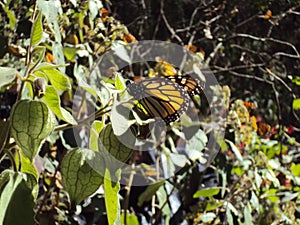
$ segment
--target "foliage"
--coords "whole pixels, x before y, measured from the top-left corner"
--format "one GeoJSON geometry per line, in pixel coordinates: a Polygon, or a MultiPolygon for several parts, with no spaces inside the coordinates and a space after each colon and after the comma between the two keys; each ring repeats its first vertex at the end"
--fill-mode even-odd
{"type": "Polygon", "coordinates": [[[231,1],[152,1],[136,3],[124,1],[112,1],[112,5],[101,0],[77,1],[40,0],[36,1],[11,0],[0,3],[0,44],[0,97],[1,106],[0,155],[0,218],[1,224],[206,224],[300,224],[300,198],[299,123],[298,119],[299,111],[299,77],[296,72],[299,66],[299,40],[289,32],[299,33],[299,2],[231,1]],[[208,100],[203,94],[193,97],[194,110],[181,117],[181,123],[173,122],[165,132],[160,126],[155,126],[138,102],[132,100],[127,91],[126,80],[139,80],[143,76],[174,76],[180,70],[164,60],[165,55],[158,55],[156,62],[132,64],[128,52],[137,40],[150,39],[171,40],[190,50],[192,57],[183,64],[203,80],[211,74],[202,73],[202,65],[209,66],[223,86],[206,84],[205,92],[214,97],[208,100]],[[101,61],[108,52],[116,57],[107,61],[101,61]],[[122,68],[116,66],[124,61],[130,66],[122,68]],[[108,65],[112,65],[105,72],[100,68],[108,65]],[[286,33],[281,30],[288,25],[286,33]]]}

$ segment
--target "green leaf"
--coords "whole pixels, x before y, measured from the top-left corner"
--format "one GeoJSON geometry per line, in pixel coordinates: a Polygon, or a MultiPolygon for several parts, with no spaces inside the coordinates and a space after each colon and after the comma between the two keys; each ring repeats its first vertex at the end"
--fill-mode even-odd
{"type": "Polygon", "coordinates": [[[189,158],[194,161],[199,160],[200,160],[201,163],[201,158],[203,157],[203,153],[201,152],[204,148],[206,145],[208,140],[206,135],[200,128],[194,136],[189,140],[188,140],[186,145],[186,149],[189,153],[189,158]]]}
{"type": "Polygon", "coordinates": [[[99,96],[98,91],[93,88],[86,82],[85,72],[84,69],[86,68],[81,65],[77,66],[75,63],[74,70],[74,75],[77,81],[78,85],[96,98],[99,96]]]}
{"type": "Polygon", "coordinates": [[[296,176],[300,177],[300,162],[299,164],[295,164],[293,163],[291,167],[291,171],[294,176],[296,176]]]}
{"type": "Polygon", "coordinates": [[[46,89],[46,93],[44,97],[43,98],[45,102],[46,102],[48,106],[54,113],[56,115],[61,119],[73,125],[76,125],[77,123],[76,121],[69,112],[60,106],[60,99],[58,94],[54,87],[48,85],[46,89]]]}
{"type": "Polygon", "coordinates": [[[0,67],[0,87],[1,87],[10,83],[15,79],[18,71],[14,68],[8,67],[0,67]]]}
{"type": "Polygon", "coordinates": [[[117,90],[124,90],[126,89],[126,85],[123,77],[118,73],[116,73],[115,80],[115,86],[117,90]]]}
{"type": "Polygon", "coordinates": [[[94,20],[98,13],[98,10],[103,7],[102,1],[100,0],[89,0],[88,3],[89,8],[90,12],[90,16],[91,18],[89,19],[94,20]]]}
{"type": "Polygon", "coordinates": [[[294,99],[293,102],[293,107],[292,105],[293,109],[298,110],[300,109],[300,98],[296,99],[294,99]]]}
{"type": "Polygon", "coordinates": [[[193,198],[204,197],[208,197],[213,196],[218,194],[220,190],[220,188],[203,188],[205,189],[198,190],[198,191],[194,193],[193,198]]]}
{"type": "Polygon", "coordinates": [[[231,148],[231,149],[235,155],[237,159],[238,159],[240,163],[243,163],[243,158],[239,150],[235,145],[234,143],[228,140],[226,140],[227,144],[228,142],[229,144],[231,148]]]}
{"type": "Polygon", "coordinates": [[[14,11],[9,9],[8,4],[7,2],[7,5],[4,7],[3,8],[5,12],[6,12],[9,19],[10,30],[11,29],[13,30],[16,26],[17,21],[14,11]]]}
{"type": "Polygon", "coordinates": [[[0,128],[1,126],[0,133],[0,152],[3,149],[6,143],[6,141],[9,131],[9,121],[4,121],[0,120],[0,128]]]}
{"type": "Polygon", "coordinates": [[[138,206],[140,206],[141,207],[144,202],[149,201],[151,200],[152,196],[156,194],[157,190],[165,183],[165,181],[162,181],[154,183],[150,185],[149,185],[145,191],[139,196],[138,201],[138,206]]]}
{"type": "Polygon", "coordinates": [[[280,200],[283,202],[291,202],[291,201],[299,196],[300,196],[299,192],[293,193],[291,193],[288,192],[284,194],[286,195],[280,200]]]}
{"type": "Polygon", "coordinates": [[[32,190],[28,186],[26,180],[26,175],[21,173],[17,173],[9,170],[7,170],[1,174],[0,179],[0,191],[1,189],[0,197],[1,201],[0,202],[0,224],[6,225],[19,224],[34,224],[34,214],[33,210],[34,204],[34,199],[32,195],[32,190]]]}
{"type": "Polygon", "coordinates": [[[103,123],[97,120],[95,120],[92,124],[90,130],[90,131],[89,148],[94,151],[98,151],[98,140],[100,131],[103,129],[104,125],[103,123]]]}
{"type": "Polygon", "coordinates": [[[67,60],[72,61],[70,62],[75,62],[77,49],[74,47],[64,47],[63,50],[65,56],[67,60]]]}
{"type": "Polygon", "coordinates": [[[55,117],[46,104],[40,101],[30,100],[21,100],[16,103],[15,104],[12,110],[10,118],[11,128],[11,133],[16,142],[21,148],[24,155],[32,161],[35,156],[38,152],[43,142],[52,132],[56,123],[55,117]]]}
{"type": "MultiPolygon", "coordinates": [[[[59,42],[53,42],[52,45],[52,51],[55,62],[60,64],[63,65],[65,64],[65,60],[64,56],[63,47],[61,43],[59,42]]],[[[59,70],[63,73],[65,73],[65,67],[59,67],[59,70]]],[[[60,33],[59,34],[60,36],[60,33]]]]}
{"type": "Polygon", "coordinates": [[[43,33],[42,15],[42,14],[43,13],[39,12],[33,24],[31,34],[31,46],[37,45],[41,41],[43,33]]]}
{"type": "Polygon", "coordinates": [[[246,206],[244,208],[244,215],[245,223],[243,224],[248,225],[253,225],[251,211],[251,207],[249,203],[249,201],[246,206]]]}
{"type": "Polygon", "coordinates": [[[125,46],[119,42],[118,41],[114,41],[112,42],[112,46],[111,48],[118,57],[129,64],[132,64],[131,59],[125,46]]]}
{"type": "Polygon", "coordinates": [[[272,203],[276,203],[281,199],[276,195],[277,189],[273,189],[275,188],[271,189],[267,191],[266,191],[265,195],[266,194],[268,201],[269,199],[272,203]]]}
{"type": "MultiPolygon", "coordinates": [[[[105,202],[107,214],[108,222],[109,225],[117,225],[121,224],[120,221],[120,207],[118,193],[120,189],[120,183],[118,182],[116,183],[112,182],[110,171],[107,168],[105,171],[104,187],[105,193],[105,202]]],[[[120,178],[121,171],[119,168],[115,175],[116,177],[119,182],[120,178]]]]}
{"type": "Polygon", "coordinates": [[[204,213],[204,214],[200,216],[202,222],[207,223],[211,222],[215,219],[216,215],[215,213],[207,212],[209,213],[204,213]]]}
{"type": "Polygon", "coordinates": [[[58,90],[60,90],[64,91],[72,88],[71,87],[70,79],[65,75],[58,70],[54,69],[43,69],[42,71],[46,74],[50,81],[53,86],[54,87],[58,90]]]}
{"type": "Polygon", "coordinates": [[[38,179],[38,172],[34,164],[26,157],[21,152],[20,157],[21,155],[21,159],[20,160],[17,153],[15,156],[15,160],[17,168],[20,166],[21,168],[20,170],[21,172],[33,175],[33,178],[34,176],[37,181],[38,179]]]}
{"type": "Polygon", "coordinates": [[[228,208],[230,207],[226,208],[226,215],[227,221],[229,225],[234,225],[233,218],[230,208],[228,208]]]}
{"type": "MultiPolygon", "coordinates": [[[[103,176],[95,170],[97,166],[98,167],[104,167],[104,163],[102,159],[95,152],[91,150],[78,148],[70,151],[67,154],[64,158],[61,165],[62,183],[64,187],[67,191],[71,200],[72,204],[78,204],[84,199],[95,192],[100,186],[103,182],[103,176]]],[[[104,170],[104,168],[101,169],[104,170]]]]}
{"type": "Polygon", "coordinates": [[[99,135],[98,147],[99,151],[103,155],[107,156],[106,160],[110,163],[115,163],[115,159],[122,162],[126,162],[129,159],[133,152],[132,147],[134,145],[135,141],[135,136],[133,136],[130,130],[122,135],[123,136],[116,136],[113,131],[112,126],[113,125],[109,124],[107,126],[102,129],[99,135]]]}
{"type": "Polygon", "coordinates": [[[139,222],[137,216],[133,214],[128,212],[126,216],[126,222],[125,224],[125,219],[124,212],[122,212],[121,215],[121,224],[135,225],[139,225],[139,222]]]}
{"type": "Polygon", "coordinates": [[[205,211],[214,211],[214,210],[223,206],[223,202],[222,201],[220,202],[216,201],[218,200],[212,199],[211,202],[210,200],[206,206],[205,211]]]}
{"type": "Polygon", "coordinates": [[[130,126],[135,123],[135,120],[129,118],[131,110],[127,107],[126,107],[120,102],[115,102],[112,107],[111,112],[111,117],[110,117],[113,129],[115,134],[119,136],[124,134],[124,133],[128,131],[130,126]]]}

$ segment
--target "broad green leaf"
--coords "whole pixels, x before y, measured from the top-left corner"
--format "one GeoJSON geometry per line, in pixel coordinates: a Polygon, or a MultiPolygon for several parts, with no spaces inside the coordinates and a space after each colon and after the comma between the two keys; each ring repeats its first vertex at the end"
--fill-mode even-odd
{"type": "Polygon", "coordinates": [[[293,193],[291,193],[288,192],[284,194],[286,195],[280,200],[283,202],[292,202],[290,201],[298,197],[299,196],[300,196],[299,192],[293,193]]]}
{"type": "Polygon", "coordinates": [[[198,190],[198,191],[194,193],[193,198],[204,197],[208,197],[213,196],[218,194],[220,190],[220,188],[203,188],[205,189],[198,190]]]}
{"type": "Polygon", "coordinates": [[[10,83],[15,79],[18,72],[15,68],[7,67],[0,67],[0,87],[1,87],[10,83]]]}
{"type": "Polygon", "coordinates": [[[91,18],[89,19],[94,20],[98,13],[98,10],[103,7],[102,1],[100,0],[89,0],[88,3],[89,8],[90,12],[90,16],[91,18]]]}
{"type": "Polygon", "coordinates": [[[34,224],[34,214],[33,210],[34,204],[34,199],[32,195],[32,190],[28,186],[26,180],[26,175],[24,174],[7,170],[1,174],[0,179],[0,191],[1,189],[0,198],[0,224],[6,225],[19,224],[34,224]]]}
{"type": "Polygon", "coordinates": [[[126,51],[126,47],[124,45],[117,41],[113,41],[112,43],[112,47],[111,48],[118,57],[127,63],[130,64],[132,63],[129,55],[127,49],[126,51]]]}
{"type": "MultiPolygon", "coordinates": [[[[161,211],[162,211],[162,215],[164,216],[165,220],[169,220],[169,218],[171,214],[171,210],[169,206],[169,204],[165,204],[166,201],[168,201],[168,196],[166,190],[163,186],[160,186],[156,193],[159,204],[158,205],[161,211]]],[[[166,187],[168,184],[169,183],[166,183],[166,187]]]]}
{"type": "Polygon", "coordinates": [[[243,163],[243,158],[239,150],[234,143],[228,140],[226,140],[227,144],[228,142],[229,144],[231,148],[231,149],[235,155],[237,159],[238,159],[240,163],[243,163]]]}
{"type": "Polygon", "coordinates": [[[112,106],[111,113],[111,117],[110,117],[113,129],[115,134],[119,136],[124,134],[127,130],[128,131],[130,126],[135,123],[135,120],[131,119],[130,118],[130,114],[131,110],[127,107],[126,107],[120,102],[116,102],[115,100],[115,102],[112,106]]]}
{"type": "Polygon", "coordinates": [[[42,14],[43,13],[39,12],[33,24],[31,34],[31,46],[37,45],[41,41],[43,33],[42,15],[42,14]]]}
{"type": "Polygon", "coordinates": [[[46,93],[44,97],[43,98],[45,102],[46,102],[48,106],[54,113],[56,115],[61,119],[73,125],[76,125],[77,123],[76,121],[69,112],[60,106],[60,99],[58,94],[54,87],[48,85],[46,89],[46,93]]]}
{"type": "Polygon", "coordinates": [[[71,87],[70,79],[65,75],[58,70],[56,69],[43,69],[42,71],[46,74],[54,88],[55,88],[58,90],[62,90],[64,91],[70,89],[71,87]]]}
{"type": "Polygon", "coordinates": [[[126,89],[126,85],[123,77],[118,73],[116,73],[115,80],[115,86],[117,90],[124,90],[126,89]]]}
{"type": "Polygon", "coordinates": [[[16,103],[15,104],[12,110],[10,118],[11,128],[11,133],[16,142],[21,149],[24,155],[32,161],[35,156],[38,152],[40,148],[42,143],[52,132],[56,123],[55,117],[52,112],[47,106],[46,104],[40,101],[30,100],[21,100],[16,103]]]}
{"type": "Polygon", "coordinates": [[[243,224],[248,225],[253,225],[251,211],[251,207],[249,203],[249,201],[246,206],[244,208],[244,215],[245,223],[243,224]]]}
{"type": "Polygon", "coordinates": [[[104,125],[103,123],[97,120],[95,120],[92,124],[90,130],[90,131],[89,148],[94,151],[98,151],[98,140],[100,131],[103,129],[104,125]]]}
{"type": "Polygon", "coordinates": [[[119,198],[118,193],[120,189],[120,185],[119,180],[120,180],[121,170],[117,170],[115,175],[117,178],[118,182],[116,183],[112,182],[112,180],[110,172],[107,168],[105,171],[104,187],[105,195],[105,202],[107,214],[108,222],[109,225],[117,225],[121,224],[120,217],[120,209],[119,198]]]}
{"type": "Polygon", "coordinates": [[[218,200],[213,199],[209,201],[208,202],[206,206],[205,211],[214,211],[214,210],[223,206],[223,202],[222,201],[218,201],[218,200]]]}
{"type": "Polygon", "coordinates": [[[67,60],[72,61],[70,62],[75,62],[76,55],[77,49],[74,47],[64,47],[63,50],[65,56],[67,60]]]}
{"type": "Polygon", "coordinates": [[[0,128],[1,126],[0,133],[0,151],[4,148],[5,144],[9,131],[9,121],[4,121],[0,120],[0,128]]]}
{"type": "Polygon", "coordinates": [[[21,172],[29,174],[32,174],[35,179],[38,180],[38,172],[33,162],[32,162],[26,157],[21,152],[20,157],[21,155],[21,159],[19,159],[19,155],[17,153],[15,156],[15,160],[17,168],[20,166],[21,169],[20,170],[21,172]]]}
{"type": "Polygon", "coordinates": [[[272,203],[276,203],[281,199],[276,195],[277,189],[273,189],[275,188],[271,189],[269,189],[268,192],[267,190],[265,194],[266,194],[268,201],[269,199],[272,203]]]}
{"type": "Polygon", "coordinates": [[[125,224],[125,219],[124,212],[122,212],[121,217],[121,224],[135,225],[139,225],[139,222],[137,216],[133,214],[128,212],[126,216],[126,222],[125,224]]]}
{"type": "Polygon", "coordinates": [[[189,158],[194,161],[200,159],[201,162],[202,153],[201,152],[204,148],[206,145],[208,140],[206,135],[200,128],[195,135],[193,135],[191,139],[187,141],[186,149],[189,153],[189,158]]]}
{"type": "Polygon", "coordinates": [[[292,174],[295,176],[296,176],[300,177],[300,163],[298,164],[292,164],[291,169],[292,174]]]}
{"type": "Polygon", "coordinates": [[[260,205],[259,200],[255,192],[253,191],[251,191],[251,197],[250,202],[253,206],[257,212],[260,212],[260,205]]]}
{"type": "Polygon", "coordinates": [[[91,150],[78,148],[70,151],[67,154],[64,158],[61,165],[62,183],[65,189],[69,194],[70,199],[73,204],[78,204],[87,197],[95,192],[100,186],[103,182],[103,176],[104,172],[101,174],[96,171],[100,168],[98,167],[103,167],[102,170],[104,170],[104,163],[102,159],[95,152],[91,150]]]}
{"type": "Polygon", "coordinates": [[[113,131],[112,126],[111,124],[107,124],[101,131],[99,135],[98,147],[99,151],[102,155],[107,155],[109,156],[105,159],[110,163],[115,163],[115,159],[122,162],[126,162],[129,159],[133,152],[132,147],[134,145],[135,141],[135,136],[133,136],[130,130],[121,136],[116,136],[113,131]]]}
{"type": "Polygon", "coordinates": [[[300,98],[296,99],[294,99],[293,102],[293,109],[299,110],[300,108],[300,98]]]}
{"type": "Polygon", "coordinates": [[[229,225],[234,225],[233,218],[231,211],[228,207],[226,210],[226,215],[227,221],[229,225]]]}
{"type": "Polygon", "coordinates": [[[151,200],[152,196],[156,194],[157,190],[165,183],[165,181],[161,181],[159,182],[154,183],[150,185],[149,185],[143,193],[139,196],[138,201],[138,206],[140,206],[141,207],[143,203],[151,200]]]}

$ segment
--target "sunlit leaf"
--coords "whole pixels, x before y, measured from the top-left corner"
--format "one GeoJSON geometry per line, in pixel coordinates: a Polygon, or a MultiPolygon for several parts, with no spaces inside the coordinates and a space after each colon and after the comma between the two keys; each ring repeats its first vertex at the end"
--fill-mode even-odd
{"type": "Polygon", "coordinates": [[[150,185],[149,185],[145,191],[139,196],[138,201],[138,206],[140,206],[141,207],[144,202],[150,201],[153,195],[155,195],[155,194],[160,187],[165,183],[165,181],[162,181],[154,183],[150,185]]]}
{"type": "Polygon", "coordinates": [[[206,223],[210,222],[214,220],[216,216],[216,214],[211,212],[207,212],[209,213],[206,213],[200,216],[202,222],[203,221],[205,223],[206,223]]]}
{"type": "Polygon", "coordinates": [[[46,93],[44,97],[43,98],[45,102],[46,102],[48,106],[54,113],[56,115],[61,119],[69,123],[74,125],[78,123],[76,121],[73,117],[69,112],[60,106],[60,99],[58,94],[54,87],[48,85],[46,89],[46,93]]]}
{"type": "Polygon", "coordinates": [[[115,86],[117,90],[124,90],[126,89],[126,85],[123,77],[118,73],[116,73],[115,80],[115,86]]]}
{"type": "Polygon", "coordinates": [[[227,144],[228,142],[229,144],[231,148],[231,149],[235,155],[236,157],[239,161],[241,163],[243,162],[243,158],[239,150],[234,143],[228,140],[226,140],[227,144]]]}
{"type": "Polygon", "coordinates": [[[70,79],[65,75],[58,70],[56,69],[43,69],[42,71],[46,74],[54,88],[55,88],[58,90],[67,90],[71,88],[71,86],[70,79]]]}
{"type": "Polygon", "coordinates": [[[18,72],[15,68],[5,67],[0,67],[0,87],[1,87],[10,83],[15,79],[18,72]]]}
{"type": "Polygon", "coordinates": [[[6,225],[15,224],[34,224],[34,214],[33,210],[34,206],[34,199],[32,195],[32,191],[29,187],[25,179],[27,175],[15,172],[10,170],[7,170],[1,174],[0,179],[0,209],[1,207],[0,214],[0,224],[6,225]]]}
{"type": "Polygon", "coordinates": [[[203,188],[205,189],[198,190],[198,191],[194,193],[193,198],[204,197],[208,197],[216,195],[220,192],[220,188],[203,188]]]}
{"type": "Polygon", "coordinates": [[[253,225],[251,211],[251,207],[249,203],[249,201],[246,206],[244,208],[244,212],[245,224],[248,225],[253,225]]]}
{"type": "MultiPolygon", "coordinates": [[[[86,149],[79,149],[70,150],[64,158],[61,165],[62,183],[64,187],[69,193],[70,199],[73,204],[78,204],[84,199],[95,192],[100,186],[103,182],[103,175],[97,172],[95,166],[100,167],[100,166],[104,167],[104,162],[94,151],[86,149]]],[[[103,172],[104,174],[104,168],[102,168],[103,172]]]]}
{"type": "Polygon", "coordinates": [[[126,224],[124,221],[125,219],[124,212],[122,212],[121,217],[121,224],[139,225],[140,224],[138,220],[137,216],[131,213],[127,212],[126,219],[126,224]]]}
{"type": "MultiPolygon", "coordinates": [[[[109,170],[107,169],[106,168],[105,175],[104,183],[105,197],[105,202],[107,214],[108,222],[109,225],[117,225],[121,224],[120,217],[120,212],[119,195],[118,195],[120,188],[120,184],[119,182],[115,183],[112,181],[112,178],[109,170]]],[[[115,176],[116,176],[118,181],[119,181],[121,172],[120,168],[116,173],[115,176]]]]}
{"type": "Polygon", "coordinates": [[[293,109],[299,110],[300,108],[300,98],[296,99],[294,99],[293,102],[293,109]]]}
{"type": "Polygon", "coordinates": [[[291,168],[291,172],[292,172],[294,176],[296,176],[300,177],[300,163],[298,164],[292,164],[291,168]]]}
{"type": "Polygon", "coordinates": [[[103,123],[97,120],[95,120],[92,124],[90,130],[89,149],[90,148],[91,150],[98,151],[98,140],[100,131],[103,129],[104,125],[103,123]]]}
{"type": "Polygon", "coordinates": [[[293,193],[291,193],[288,192],[284,194],[286,195],[280,200],[283,202],[289,202],[298,197],[299,196],[300,196],[299,192],[293,193]]]}
{"type": "Polygon", "coordinates": [[[113,42],[112,43],[112,47],[111,47],[115,54],[121,59],[127,63],[130,64],[132,63],[129,55],[128,52],[123,44],[118,43],[120,42],[115,41],[113,42]]]}
{"type": "Polygon", "coordinates": [[[43,13],[39,12],[34,22],[32,27],[31,40],[31,45],[33,46],[39,44],[40,40],[41,41],[43,34],[43,29],[42,18],[42,14],[43,13]]]}

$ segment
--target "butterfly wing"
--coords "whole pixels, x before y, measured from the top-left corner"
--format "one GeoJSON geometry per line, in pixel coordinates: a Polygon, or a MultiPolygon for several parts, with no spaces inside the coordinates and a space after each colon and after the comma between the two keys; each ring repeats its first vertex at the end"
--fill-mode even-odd
{"type": "Polygon", "coordinates": [[[162,77],[156,77],[152,78],[147,78],[138,83],[134,83],[128,84],[127,88],[129,93],[136,99],[143,108],[143,109],[149,116],[162,119],[168,125],[172,122],[176,121],[183,113],[183,112],[187,110],[189,99],[187,92],[183,88],[177,84],[169,80],[162,77]]]}
{"type": "Polygon", "coordinates": [[[185,90],[191,97],[195,95],[199,95],[203,90],[205,87],[205,82],[202,81],[196,78],[194,78],[188,75],[180,76],[182,75],[177,75],[175,76],[168,76],[168,80],[169,79],[179,85],[185,89],[185,90]]]}

